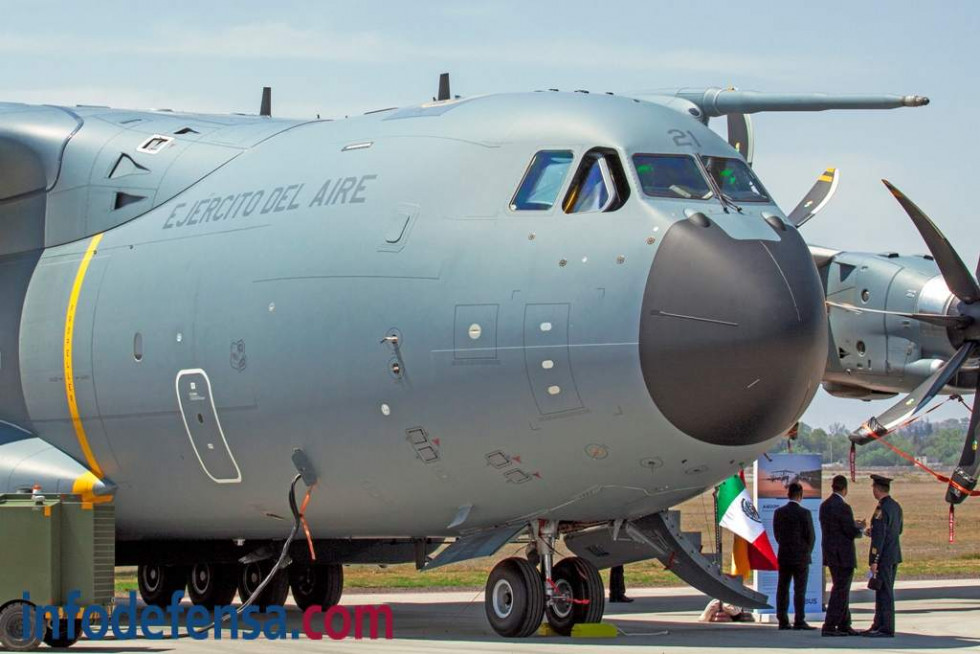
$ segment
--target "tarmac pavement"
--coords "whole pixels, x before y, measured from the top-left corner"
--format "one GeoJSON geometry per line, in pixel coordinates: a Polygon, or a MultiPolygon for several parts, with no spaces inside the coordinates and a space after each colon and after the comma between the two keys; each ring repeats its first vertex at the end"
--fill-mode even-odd
{"type": "MultiPolygon", "coordinates": [[[[380,594],[345,593],[341,606],[388,604],[394,617],[393,640],[318,640],[300,639],[235,641],[226,639],[196,641],[186,637],[175,640],[80,641],[71,651],[112,654],[133,652],[139,654],[167,653],[244,652],[259,654],[270,652],[621,652],[635,650],[667,652],[778,651],[797,649],[842,652],[871,650],[893,652],[980,652],[980,579],[948,581],[910,581],[897,583],[897,635],[894,639],[824,638],[819,632],[779,631],[774,624],[730,623],[703,624],[697,621],[709,598],[688,588],[630,590],[635,603],[607,605],[605,621],[617,626],[620,636],[609,639],[587,639],[537,636],[522,640],[501,639],[491,631],[484,615],[482,592],[400,592],[380,594]]],[[[873,594],[856,583],[851,597],[854,628],[867,628],[873,615],[873,594]]],[[[289,630],[300,630],[303,616],[295,606],[289,606],[289,630]]]]}

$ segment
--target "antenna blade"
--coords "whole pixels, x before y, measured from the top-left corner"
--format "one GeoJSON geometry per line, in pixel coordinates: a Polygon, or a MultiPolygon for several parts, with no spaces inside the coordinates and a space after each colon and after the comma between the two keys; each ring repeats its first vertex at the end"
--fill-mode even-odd
{"type": "Polygon", "coordinates": [[[263,87],[260,109],[260,116],[271,117],[271,87],[263,87]]]}
{"type": "Polygon", "coordinates": [[[441,73],[439,80],[439,84],[437,100],[442,101],[451,100],[451,95],[449,73],[441,73]]]}

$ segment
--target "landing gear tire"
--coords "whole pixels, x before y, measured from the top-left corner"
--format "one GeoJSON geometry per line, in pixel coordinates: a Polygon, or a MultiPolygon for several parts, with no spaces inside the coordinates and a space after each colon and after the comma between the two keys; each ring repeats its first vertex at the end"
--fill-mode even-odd
{"type": "Polygon", "coordinates": [[[31,617],[36,618],[32,604],[21,601],[15,601],[4,607],[0,614],[0,647],[9,651],[30,651],[36,649],[40,644],[42,639],[38,634],[31,632],[30,637],[25,638],[23,626],[25,611],[30,610],[31,617]]]}
{"type": "Polygon", "coordinates": [[[140,596],[146,604],[163,608],[168,606],[174,593],[178,591],[184,591],[187,581],[187,569],[181,566],[172,566],[152,564],[140,564],[137,573],[140,596]]]}
{"type": "Polygon", "coordinates": [[[601,622],[604,612],[605,596],[603,583],[597,568],[587,560],[577,557],[568,557],[557,563],[552,570],[552,579],[555,585],[555,596],[546,608],[545,613],[548,623],[559,634],[570,635],[575,624],[601,622]],[[573,599],[579,601],[588,603],[575,603],[573,599]]]}
{"type": "MultiPolygon", "coordinates": [[[[259,586],[275,565],[275,560],[266,560],[246,564],[241,567],[238,582],[238,590],[241,601],[245,602],[259,586]]],[[[283,606],[289,593],[289,581],[287,573],[280,569],[266,586],[253,603],[261,612],[266,612],[270,606],[283,606]]]]}
{"type": "Polygon", "coordinates": [[[500,561],[492,570],[487,581],[485,599],[485,611],[491,627],[498,634],[505,637],[527,637],[535,633],[541,624],[544,611],[545,595],[540,572],[526,560],[514,557],[500,561]]]}
{"type": "Polygon", "coordinates": [[[339,564],[294,564],[288,568],[289,585],[292,591],[293,597],[298,607],[304,611],[311,606],[320,606],[324,610],[339,603],[343,589],[343,567],[339,564]]]}
{"type": "Polygon", "coordinates": [[[218,606],[226,606],[231,604],[238,589],[238,566],[231,564],[198,563],[190,569],[187,581],[188,596],[195,605],[202,606],[212,611],[218,606]]]}
{"type": "Polygon", "coordinates": [[[68,620],[62,619],[59,623],[59,635],[55,637],[51,625],[48,626],[43,639],[45,644],[52,648],[64,649],[73,646],[78,640],[80,635],[81,627],[80,621],[75,621],[75,632],[72,637],[68,637],[68,620]]]}

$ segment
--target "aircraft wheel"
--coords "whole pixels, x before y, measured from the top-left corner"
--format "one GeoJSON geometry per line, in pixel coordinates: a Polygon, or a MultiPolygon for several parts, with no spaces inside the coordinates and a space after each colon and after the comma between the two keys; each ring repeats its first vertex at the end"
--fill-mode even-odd
{"type": "MultiPolygon", "coordinates": [[[[243,603],[251,596],[275,565],[275,560],[266,560],[246,564],[241,567],[238,582],[238,590],[240,598],[243,603]]],[[[289,593],[289,580],[286,572],[279,570],[252,604],[264,613],[270,606],[283,606],[289,593]]]]}
{"type": "Polygon", "coordinates": [[[140,564],[137,573],[140,596],[147,605],[154,605],[162,608],[168,606],[174,593],[185,589],[187,578],[187,569],[181,566],[176,566],[149,564],[140,564]]]}
{"type": "Polygon", "coordinates": [[[543,618],[545,598],[543,584],[539,571],[525,559],[513,557],[499,562],[492,570],[487,581],[485,597],[485,611],[490,625],[497,634],[506,637],[527,637],[535,633],[540,626],[543,618]]]}
{"type": "MultiPolygon", "coordinates": [[[[41,636],[32,632],[29,638],[25,638],[23,624],[25,611],[33,608],[32,604],[21,601],[16,601],[10,603],[0,611],[0,646],[9,651],[30,651],[36,649],[41,644],[41,636]]],[[[35,616],[33,609],[31,613],[32,623],[35,616]]]]}
{"type": "Polygon", "coordinates": [[[321,606],[324,610],[339,603],[343,589],[343,567],[339,564],[293,564],[288,568],[289,584],[295,601],[298,607],[304,611],[311,606],[321,606]]]}
{"type": "Polygon", "coordinates": [[[81,634],[81,625],[80,621],[75,621],[75,634],[71,637],[68,636],[68,623],[67,619],[61,619],[59,626],[59,633],[58,638],[54,636],[53,631],[50,625],[46,628],[44,639],[44,643],[53,648],[68,648],[75,644],[78,640],[81,634]]]}
{"type": "Polygon", "coordinates": [[[605,599],[604,586],[598,570],[591,562],[578,557],[566,557],[556,564],[552,571],[552,579],[555,585],[555,598],[546,606],[545,615],[550,625],[557,632],[563,635],[570,635],[574,625],[581,623],[596,623],[602,621],[605,599]],[[574,603],[572,599],[588,603],[574,603]]]}
{"type": "Polygon", "coordinates": [[[238,569],[236,565],[226,564],[198,563],[190,569],[187,582],[188,596],[195,605],[203,606],[212,612],[218,606],[226,606],[232,603],[237,591],[238,577],[238,569]]]}

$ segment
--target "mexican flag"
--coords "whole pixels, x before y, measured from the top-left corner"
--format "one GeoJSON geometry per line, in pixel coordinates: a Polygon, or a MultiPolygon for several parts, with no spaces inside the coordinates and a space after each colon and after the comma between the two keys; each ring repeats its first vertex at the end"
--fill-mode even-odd
{"type": "Polygon", "coordinates": [[[733,572],[745,577],[750,570],[778,570],[777,559],[758,513],[753,504],[740,475],[734,475],[718,486],[718,524],[735,533],[735,544],[733,548],[733,572]]]}

